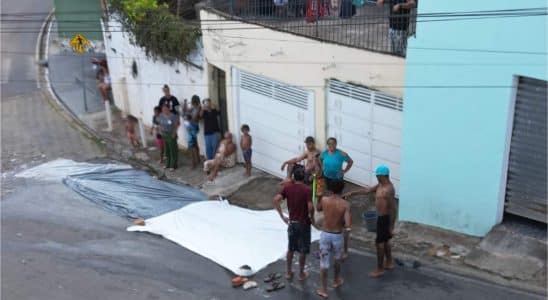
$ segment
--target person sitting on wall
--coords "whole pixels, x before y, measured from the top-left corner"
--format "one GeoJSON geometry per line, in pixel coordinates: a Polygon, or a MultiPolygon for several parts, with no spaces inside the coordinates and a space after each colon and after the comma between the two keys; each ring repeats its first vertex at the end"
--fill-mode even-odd
{"type": "Polygon", "coordinates": [[[236,162],[236,145],[233,141],[233,136],[231,132],[226,132],[223,139],[220,143],[218,148],[214,159],[204,161],[204,170],[208,176],[208,179],[211,183],[216,177],[220,168],[230,168],[234,166],[236,162]]]}
{"type": "Polygon", "coordinates": [[[101,67],[100,72],[99,70],[97,78],[99,81],[97,87],[99,90],[103,101],[109,101],[109,97],[108,93],[111,88],[111,78],[109,74],[108,69],[104,67],[101,67]]]}

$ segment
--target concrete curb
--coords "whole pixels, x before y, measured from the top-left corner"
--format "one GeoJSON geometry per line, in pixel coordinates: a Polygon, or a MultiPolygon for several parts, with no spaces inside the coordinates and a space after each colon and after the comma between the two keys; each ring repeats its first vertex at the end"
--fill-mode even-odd
{"type": "MultiPolygon", "coordinates": [[[[468,265],[455,265],[446,263],[442,261],[438,262],[426,259],[421,256],[418,256],[401,251],[393,251],[393,255],[394,257],[404,261],[416,261],[420,263],[422,267],[439,270],[445,273],[449,273],[458,276],[480,281],[487,283],[500,285],[518,290],[524,293],[528,293],[538,296],[546,296],[547,294],[545,289],[536,285],[513,280],[505,278],[498,274],[479,269],[468,265]]],[[[372,241],[351,235],[350,239],[362,243],[369,243],[372,241]]],[[[373,249],[366,248],[373,256],[375,254],[373,249]]]]}

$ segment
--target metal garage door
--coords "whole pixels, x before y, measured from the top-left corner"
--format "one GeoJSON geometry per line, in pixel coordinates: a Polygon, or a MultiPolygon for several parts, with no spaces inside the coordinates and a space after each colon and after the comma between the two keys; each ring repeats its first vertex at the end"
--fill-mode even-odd
{"type": "Polygon", "coordinates": [[[396,187],[396,191],[399,191],[400,169],[400,154],[403,100],[361,86],[330,79],[328,89],[328,107],[327,111],[328,123],[328,136],[335,137],[338,141],[338,147],[349,154],[354,161],[354,165],[345,178],[360,185],[369,185],[376,184],[376,179],[373,175],[374,168],[380,164],[386,164],[391,170],[391,177],[396,187]]]}
{"type": "Polygon", "coordinates": [[[236,121],[238,130],[243,123],[250,126],[253,139],[253,166],[280,177],[285,176],[280,169],[281,164],[288,159],[302,153],[304,149],[304,139],[309,135],[314,135],[314,100],[312,92],[280,82],[269,79],[265,77],[233,68],[233,73],[235,108],[236,121]]]}
{"type": "Polygon", "coordinates": [[[546,222],[547,180],[547,152],[546,148],[547,138],[547,81],[540,80],[524,77],[519,77],[515,103],[515,107],[508,168],[506,196],[506,211],[515,214],[540,221],[546,222]]]}

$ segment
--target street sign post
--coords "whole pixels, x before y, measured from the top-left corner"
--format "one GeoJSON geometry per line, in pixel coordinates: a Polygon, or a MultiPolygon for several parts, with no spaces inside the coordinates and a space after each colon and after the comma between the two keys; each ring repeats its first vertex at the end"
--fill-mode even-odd
{"type": "MultiPolygon", "coordinates": [[[[70,44],[75,52],[81,54],[85,53],[87,50],[89,46],[89,42],[85,37],[85,36],[80,33],[76,33],[70,40],[70,44]]],[[[86,112],[88,111],[87,100],[86,88],[85,73],[84,56],[82,54],[81,59],[81,66],[82,80],[83,92],[84,108],[86,112]]]]}

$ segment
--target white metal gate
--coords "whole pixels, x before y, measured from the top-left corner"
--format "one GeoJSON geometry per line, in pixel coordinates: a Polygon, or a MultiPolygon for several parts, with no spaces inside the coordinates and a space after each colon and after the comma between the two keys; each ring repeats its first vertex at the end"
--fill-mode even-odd
{"type": "Polygon", "coordinates": [[[354,164],[351,170],[344,178],[361,185],[371,185],[377,182],[373,172],[375,167],[380,164],[386,164],[391,169],[391,178],[396,187],[396,191],[399,192],[400,170],[400,155],[403,101],[399,99],[365,87],[336,80],[330,80],[328,85],[327,130],[328,137],[335,137],[338,142],[338,147],[342,150],[347,152],[353,160],[354,164]]]}
{"type": "Polygon", "coordinates": [[[314,101],[313,92],[309,91],[261,76],[233,68],[234,96],[236,123],[238,131],[242,124],[248,124],[251,129],[250,133],[253,138],[253,165],[258,168],[277,176],[286,177],[280,169],[281,164],[288,159],[302,153],[304,149],[304,139],[309,135],[314,135],[314,101]]]}

